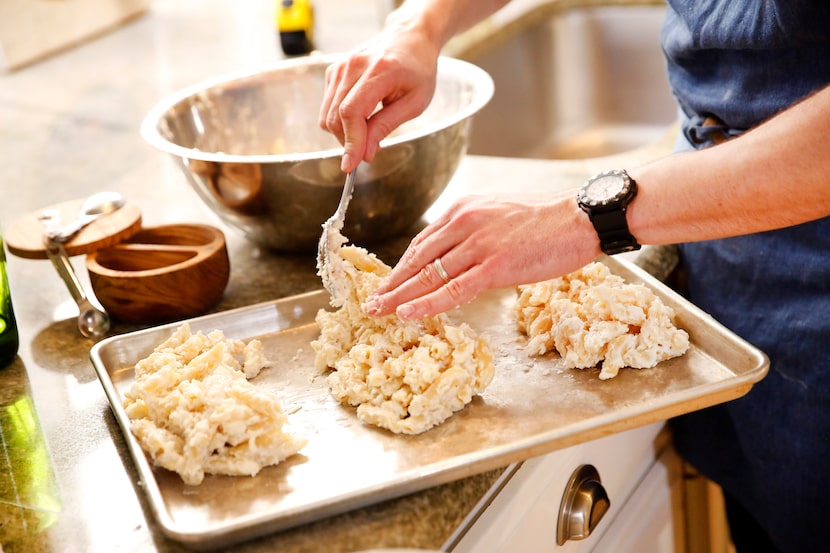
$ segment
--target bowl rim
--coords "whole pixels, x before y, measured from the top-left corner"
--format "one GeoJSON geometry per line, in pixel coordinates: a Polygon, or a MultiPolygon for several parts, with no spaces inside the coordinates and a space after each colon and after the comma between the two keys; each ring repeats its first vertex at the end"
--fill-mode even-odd
{"type": "MultiPolygon", "coordinates": [[[[271,163],[304,161],[312,159],[335,158],[343,155],[343,147],[300,153],[243,155],[204,151],[179,145],[168,140],[160,133],[158,124],[169,110],[179,103],[211,87],[269,72],[291,67],[318,65],[327,65],[344,58],[346,54],[314,54],[303,57],[279,60],[253,69],[224,73],[201,81],[181,89],[158,101],[148,112],[141,124],[140,133],[143,139],[156,149],[182,158],[221,163],[271,163]]],[[[475,93],[468,105],[456,113],[440,121],[438,126],[427,129],[416,129],[386,138],[379,143],[382,148],[417,139],[450,127],[470,117],[483,108],[491,99],[494,93],[494,83],[490,75],[483,69],[469,62],[441,55],[438,60],[438,79],[443,75],[462,75],[467,81],[476,83],[475,93]]]]}

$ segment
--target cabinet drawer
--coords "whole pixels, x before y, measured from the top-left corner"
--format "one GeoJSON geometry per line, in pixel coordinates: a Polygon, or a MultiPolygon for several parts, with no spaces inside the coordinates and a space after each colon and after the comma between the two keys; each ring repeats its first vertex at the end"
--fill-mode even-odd
{"type": "Polygon", "coordinates": [[[613,520],[607,521],[608,527],[590,553],[678,553],[685,550],[683,515],[682,503],[683,491],[682,464],[677,453],[671,448],[665,450],[658,460],[647,473],[613,520]]]}
{"type": "Polygon", "coordinates": [[[644,475],[656,462],[662,440],[657,439],[664,427],[661,422],[605,437],[530,459],[519,465],[512,465],[442,549],[454,553],[540,552],[585,553],[593,548],[644,475]],[[557,520],[564,491],[573,471],[582,464],[591,464],[598,470],[602,484],[610,498],[610,508],[591,536],[584,540],[567,542],[561,546],[556,545],[557,520]]]}

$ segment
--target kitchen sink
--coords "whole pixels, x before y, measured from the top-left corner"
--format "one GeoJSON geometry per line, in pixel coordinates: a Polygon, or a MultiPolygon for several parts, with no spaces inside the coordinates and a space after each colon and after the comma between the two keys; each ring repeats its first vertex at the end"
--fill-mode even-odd
{"type": "Polygon", "coordinates": [[[475,118],[468,150],[469,154],[550,159],[572,159],[602,156],[624,152],[665,138],[674,126],[678,114],[665,76],[665,64],[659,44],[659,32],[665,9],[663,2],[526,0],[524,8],[517,14],[499,13],[447,45],[448,54],[472,62],[486,70],[495,81],[495,94],[491,102],[475,118]]]}

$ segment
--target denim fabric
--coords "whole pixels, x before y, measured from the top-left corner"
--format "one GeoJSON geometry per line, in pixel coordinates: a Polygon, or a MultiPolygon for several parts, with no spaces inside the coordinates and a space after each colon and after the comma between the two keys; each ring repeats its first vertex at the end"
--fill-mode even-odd
{"type": "MultiPolygon", "coordinates": [[[[770,374],[742,398],[671,420],[677,449],[686,460],[721,486],[763,526],[780,551],[796,553],[827,551],[830,540],[830,271],[830,217],[777,231],[726,239],[681,245],[682,260],[688,275],[689,299],[729,328],[764,351],[771,358],[770,374]]],[[[735,135],[830,82],[830,31],[829,2],[739,2],[734,0],[695,2],[672,1],[663,36],[672,83],[684,114],[684,135],[691,138],[709,132],[701,123],[711,113],[728,122],[720,132],[735,135]]],[[[681,150],[707,146],[707,142],[682,140],[681,150]]],[[[796,196],[792,201],[810,201],[796,196]]]]}
{"type": "Polygon", "coordinates": [[[819,221],[779,231],[681,246],[682,258],[688,272],[689,299],[719,321],[769,355],[771,362],[770,373],[743,398],[672,420],[677,449],[686,460],[721,486],[761,523],[782,551],[802,552],[825,551],[830,540],[830,435],[830,242],[830,217],[819,221]]]}
{"type": "Polygon", "coordinates": [[[668,75],[680,106],[689,118],[714,116],[732,129],[746,130],[830,82],[830,0],[668,0],[667,15],[662,34],[662,44],[668,63],[668,75]]]}

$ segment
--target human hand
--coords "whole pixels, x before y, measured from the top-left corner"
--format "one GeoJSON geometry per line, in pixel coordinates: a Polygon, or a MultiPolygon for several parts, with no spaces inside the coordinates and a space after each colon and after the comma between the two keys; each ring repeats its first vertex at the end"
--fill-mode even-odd
{"type": "Polygon", "coordinates": [[[488,289],[540,281],[571,272],[593,260],[600,252],[597,236],[587,217],[576,204],[574,192],[551,195],[521,197],[469,196],[458,201],[444,214],[415,237],[396,266],[365,304],[364,311],[373,316],[383,316],[394,312],[405,319],[416,319],[446,311],[470,301],[479,293],[488,289]]]}
{"type": "Polygon", "coordinates": [[[340,169],[346,173],[357,167],[361,161],[371,162],[379,147],[379,143],[402,123],[419,115],[429,105],[435,90],[438,58],[440,51],[418,27],[403,21],[389,24],[382,32],[340,61],[335,62],[327,68],[325,91],[319,115],[320,127],[334,134],[345,147],[340,169]]]}

